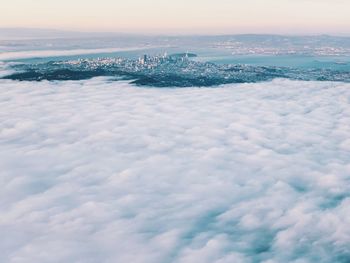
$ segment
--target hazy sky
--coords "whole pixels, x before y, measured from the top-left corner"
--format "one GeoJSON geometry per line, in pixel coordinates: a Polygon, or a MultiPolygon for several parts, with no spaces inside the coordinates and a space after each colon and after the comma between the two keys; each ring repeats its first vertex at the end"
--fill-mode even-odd
{"type": "Polygon", "coordinates": [[[26,27],[47,28],[68,29],[90,31],[108,31],[131,32],[158,33],[208,33],[212,34],[225,33],[273,33],[298,34],[313,33],[350,34],[350,0],[1,0],[0,7],[0,27],[26,27]]]}

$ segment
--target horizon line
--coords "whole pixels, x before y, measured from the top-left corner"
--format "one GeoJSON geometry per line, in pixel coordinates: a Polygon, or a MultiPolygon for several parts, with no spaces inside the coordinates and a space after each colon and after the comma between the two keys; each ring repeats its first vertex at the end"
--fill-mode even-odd
{"type": "Polygon", "coordinates": [[[0,25],[0,30],[24,30],[53,31],[48,33],[68,33],[75,34],[73,33],[86,34],[92,34],[101,35],[105,34],[110,35],[140,36],[145,36],[154,37],[158,36],[169,37],[177,37],[204,36],[211,37],[228,36],[250,35],[263,36],[270,36],[307,37],[318,36],[341,37],[350,37],[350,33],[331,33],[327,32],[321,33],[292,33],[256,32],[218,33],[176,33],[154,32],[138,32],[134,31],[130,32],[120,31],[110,31],[112,30],[105,31],[87,30],[65,29],[54,28],[34,27],[1,27],[0,25]]]}

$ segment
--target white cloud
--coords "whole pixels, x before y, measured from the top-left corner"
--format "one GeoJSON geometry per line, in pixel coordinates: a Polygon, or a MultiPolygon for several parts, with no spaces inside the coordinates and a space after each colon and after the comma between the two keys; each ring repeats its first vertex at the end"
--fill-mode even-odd
{"type": "Polygon", "coordinates": [[[111,82],[103,78],[73,82],[30,82],[0,81],[0,212],[0,236],[1,262],[264,262],[346,262],[350,255],[350,188],[349,115],[350,84],[277,80],[267,83],[232,85],[216,88],[157,89],[153,88],[137,88],[123,82],[111,82]]]}
{"type": "Polygon", "coordinates": [[[13,60],[17,59],[40,58],[49,57],[70,56],[88,54],[111,53],[115,52],[128,51],[143,49],[145,48],[143,47],[131,47],[129,48],[110,48],[88,49],[83,49],[61,50],[42,50],[22,51],[18,51],[4,52],[0,53],[0,60],[13,60]]]}

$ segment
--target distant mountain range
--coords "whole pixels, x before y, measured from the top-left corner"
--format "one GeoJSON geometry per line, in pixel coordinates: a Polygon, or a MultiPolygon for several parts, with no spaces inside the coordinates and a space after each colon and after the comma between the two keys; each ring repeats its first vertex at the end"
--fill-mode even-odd
{"type": "MultiPolygon", "coordinates": [[[[141,37],[139,36],[147,37],[146,35],[136,34],[131,34],[116,32],[85,32],[64,30],[52,29],[30,28],[0,28],[0,39],[9,39],[32,38],[63,38],[70,37],[68,38],[91,37],[117,37],[115,36],[124,37],[141,37]]],[[[350,41],[350,36],[333,36],[327,35],[301,36],[291,36],[268,34],[254,34],[210,35],[169,35],[164,34],[160,35],[147,35],[151,38],[158,37],[174,37],[183,39],[190,38],[194,38],[210,40],[210,39],[223,40],[234,37],[236,39],[242,41],[267,41],[265,40],[279,41],[286,38],[295,40],[308,38],[311,39],[330,40],[331,39],[346,40],[350,41]]]]}

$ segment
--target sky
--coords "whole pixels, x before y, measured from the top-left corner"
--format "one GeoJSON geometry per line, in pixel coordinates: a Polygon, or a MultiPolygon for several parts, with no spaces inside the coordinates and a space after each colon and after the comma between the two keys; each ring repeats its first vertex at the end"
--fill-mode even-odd
{"type": "Polygon", "coordinates": [[[127,0],[59,0],[1,0],[0,17],[0,27],[13,27],[48,28],[89,31],[147,33],[175,33],[179,34],[198,33],[216,34],[229,33],[273,33],[296,34],[350,34],[350,0],[214,0],[127,0]]]}

